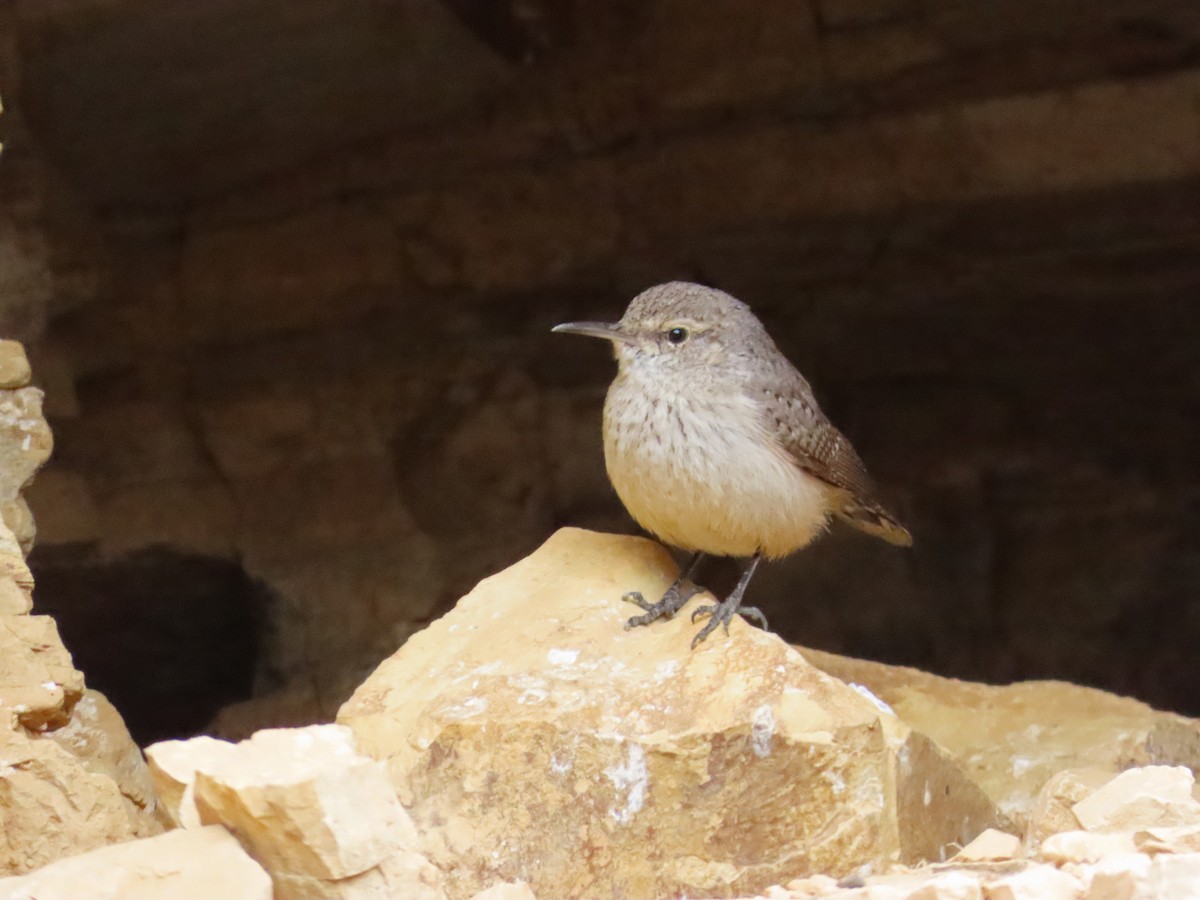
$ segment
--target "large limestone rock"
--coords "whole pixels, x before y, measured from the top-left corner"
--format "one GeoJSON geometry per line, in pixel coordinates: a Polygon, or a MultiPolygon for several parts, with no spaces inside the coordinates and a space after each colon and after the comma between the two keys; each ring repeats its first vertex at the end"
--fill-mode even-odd
{"type": "Polygon", "coordinates": [[[272,884],[267,875],[223,828],[211,827],[195,830],[178,830],[142,841],[126,843],[61,860],[25,876],[0,879],[0,900],[191,900],[272,900],[272,884]]]}
{"type": "Polygon", "coordinates": [[[419,842],[413,824],[391,789],[383,763],[358,753],[350,730],[333,724],[296,729],[267,729],[237,744],[205,738],[158,743],[147,749],[152,774],[173,820],[187,829],[215,823],[225,826],[270,874],[280,900],[361,900],[403,897],[407,900],[443,900],[439,872],[415,849],[419,842]]]}
{"type": "Polygon", "coordinates": [[[1158,711],[1139,701],[1064,682],[1034,681],[998,686],[958,681],[907,668],[848,658],[808,649],[802,651],[810,662],[839,679],[863,685],[887,703],[909,726],[926,734],[951,754],[966,773],[986,791],[1007,816],[1023,826],[1029,819],[1044,785],[1057,773],[1067,769],[1089,769],[1112,775],[1130,766],[1183,765],[1200,770],[1200,721],[1158,711]]]}
{"type": "Polygon", "coordinates": [[[685,617],[626,632],[623,623],[634,610],[617,599],[631,588],[658,597],[677,572],[667,552],[651,541],[564,529],[526,560],[482,583],[447,615],[413,638],[366,681],[341,710],[338,720],[354,730],[360,750],[387,762],[392,784],[424,835],[431,858],[446,873],[450,897],[466,898],[496,882],[526,881],[538,897],[732,896],[813,872],[841,874],[944,854],[988,826],[1006,824],[983,794],[930,740],[906,726],[871,696],[821,672],[778,638],[738,622],[694,651],[688,648],[696,627],[685,617]]]}

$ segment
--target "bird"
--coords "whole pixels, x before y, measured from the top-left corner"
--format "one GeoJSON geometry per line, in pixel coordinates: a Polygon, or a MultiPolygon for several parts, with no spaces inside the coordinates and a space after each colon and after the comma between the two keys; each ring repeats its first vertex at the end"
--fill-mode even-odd
{"type": "Polygon", "coordinates": [[[570,322],[555,326],[552,331],[610,341],[619,368],[608,389],[603,412],[603,441],[606,472],[618,496],[634,520],[661,541],[691,554],[678,577],[659,600],[651,602],[634,590],[623,596],[645,612],[628,620],[626,629],[673,617],[700,589],[689,581],[701,560],[708,555],[749,558],[732,592],[723,600],[696,608],[691,619],[709,618],[691,642],[692,650],[737,614],[768,627],[761,609],[743,605],[744,595],[762,559],[780,559],[813,543],[835,518],[896,546],[912,546],[911,533],[878,500],[873,482],[852,444],[821,411],[809,383],[778,348],[749,306],[722,290],[690,282],[674,281],[654,286],[635,296],[618,322],[570,322]]]}

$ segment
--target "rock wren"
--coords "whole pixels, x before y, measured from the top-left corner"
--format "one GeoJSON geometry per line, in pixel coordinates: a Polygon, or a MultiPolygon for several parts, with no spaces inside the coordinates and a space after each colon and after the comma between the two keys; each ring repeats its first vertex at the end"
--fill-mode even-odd
{"type": "Polygon", "coordinates": [[[710,617],[691,643],[693,648],[739,612],[767,627],[761,610],[741,606],[744,593],[761,559],[783,557],[808,545],[826,529],[831,516],[896,545],[911,546],[911,534],[875,500],[872,481],[852,445],[823,415],[806,380],[781,353],[748,306],[722,291],[691,283],[673,282],[650,288],[633,299],[618,323],[585,322],[557,325],[552,331],[602,338],[611,342],[620,368],[607,393],[602,421],[607,474],[632,518],[659,539],[694,554],[680,575],[658,602],[650,603],[635,591],[624,596],[646,612],[629,620],[627,628],[671,617],[698,591],[688,580],[703,555],[751,557],[732,593],[723,602],[698,608],[691,618],[710,617]]]}

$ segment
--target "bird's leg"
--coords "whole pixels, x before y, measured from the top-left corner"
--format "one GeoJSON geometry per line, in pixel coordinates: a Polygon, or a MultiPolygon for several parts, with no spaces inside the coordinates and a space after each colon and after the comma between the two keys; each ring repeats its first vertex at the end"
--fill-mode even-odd
{"type": "Polygon", "coordinates": [[[640,592],[630,592],[624,595],[622,599],[635,604],[646,611],[644,615],[631,617],[626,624],[626,630],[636,626],[649,624],[660,618],[670,618],[693,596],[702,590],[689,582],[690,577],[703,557],[703,553],[697,552],[690,559],[678,577],[667,590],[659,601],[652,603],[646,601],[640,592]],[[686,581],[688,586],[684,587],[686,581]]]}
{"type": "Polygon", "coordinates": [[[694,638],[691,645],[693,649],[707,638],[719,625],[723,626],[727,635],[730,621],[734,615],[740,613],[744,618],[756,620],[764,630],[768,628],[765,616],[758,608],[741,606],[745,591],[762,558],[762,552],[758,551],[753,557],[741,575],[737,584],[728,597],[719,603],[698,607],[691,616],[693,623],[698,618],[706,615],[710,617],[709,621],[694,638]]]}

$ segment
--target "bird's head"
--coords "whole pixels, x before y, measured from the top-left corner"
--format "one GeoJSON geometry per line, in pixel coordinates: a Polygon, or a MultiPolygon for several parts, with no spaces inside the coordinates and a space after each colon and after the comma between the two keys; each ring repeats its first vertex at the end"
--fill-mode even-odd
{"type": "Polygon", "coordinates": [[[764,340],[769,341],[761,324],[747,306],[730,295],[715,289],[687,282],[670,282],[647,289],[632,300],[621,319],[617,323],[580,322],[557,325],[552,331],[601,338],[611,342],[621,370],[644,372],[692,372],[723,363],[733,357],[751,354],[764,340]]]}

